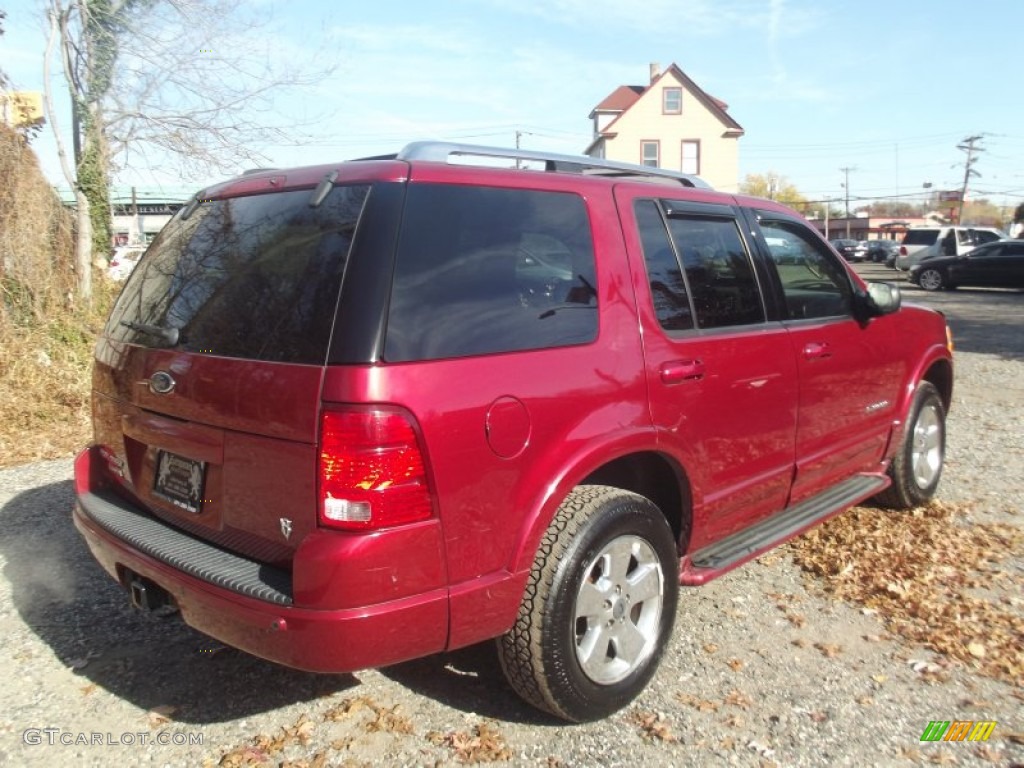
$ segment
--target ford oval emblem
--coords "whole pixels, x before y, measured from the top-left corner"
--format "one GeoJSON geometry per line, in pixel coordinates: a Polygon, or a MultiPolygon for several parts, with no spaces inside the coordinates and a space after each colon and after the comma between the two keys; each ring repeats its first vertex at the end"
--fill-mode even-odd
{"type": "Polygon", "coordinates": [[[172,392],[175,387],[176,383],[175,379],[166,371],[157,371],[149,378],[149,388],[152,393],[164,395],[172,392]]]}

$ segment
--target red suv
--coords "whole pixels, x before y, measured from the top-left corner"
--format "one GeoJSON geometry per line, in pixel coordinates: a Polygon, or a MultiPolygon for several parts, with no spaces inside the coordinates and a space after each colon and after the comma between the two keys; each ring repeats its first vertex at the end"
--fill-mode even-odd
{"type": "Polygon", "coordinates": [[[75,521],[95,556],[141,608],[176,609],[196,629],[260,657],[305,670],[337,672],[387,664],[497,638],[500,660],[514,689],[531,703],[567,720],[600,719],[631,701],[653,675],[674,623],[679,585],[701,585],[868,497],[906,508],[928,501],[939,483],[953,376],[948,331],[938,312],[901,305],[895,286],[863,283],[798,214],[774,202],[715,193],[696,177],[584,158],[445,144],[414,144],[393,156],[252,174],[203,190],[167,224],[127,281],[96,347],[92,397],[95,443],[77,458],[75,521]]]}

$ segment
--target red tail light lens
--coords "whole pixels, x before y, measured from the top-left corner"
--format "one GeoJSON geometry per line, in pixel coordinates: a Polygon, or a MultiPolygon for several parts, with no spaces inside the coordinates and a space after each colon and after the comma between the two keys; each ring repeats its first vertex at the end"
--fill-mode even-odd
{"type": "Polygon", "coordinates": [[[380,410],[355,411],[324,411],[321,420],[321,439],[319,461],[319,519],[322,525],[343,530],[362,531],[394,526],[429,519],[434,512],[422,454],[410,419],[401,412],[380,410]]]}
{"type": "Polygon", "coordinates": [[[903,256],[907,256],[907,250],[905,246],[901,246],[899,250],[899,254],[903,256]]]}

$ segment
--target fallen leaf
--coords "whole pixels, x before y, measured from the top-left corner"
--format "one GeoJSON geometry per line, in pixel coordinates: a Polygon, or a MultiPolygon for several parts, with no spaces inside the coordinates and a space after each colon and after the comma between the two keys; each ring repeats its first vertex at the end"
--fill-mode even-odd
{"type": "Polygon", "coordinates": [[[739,659],[734,658],[727,662],[728,666],[735,672],[740,671],[744,666],[744,662],[739,659]]]}
{"type": "Polygon", "coordinates": [[[967,649],[970,654],[976,658],[983,658],[986,654],[986,649],[983,644],[976,642],[972,642],[967,644],[967,649]]]}
{"type": "Polygon", "coordinates": [[[748,709],[752,705],[753,701],[750,697],[737,689],[734,689],[728,693],[724,699],[724,703],[744,709],[748,709]]]}
{"type": "Polygon", "coordinates": [[[678,741],[661,714],[648,711],[638,711],[631,714],[630,720],[639,726],[644,737],[651,740],[656,740],[671,743],[678,741]]]}
{"type": "Polygon", "coordinates": [[[833,658],[839,655],[843,652],[842,646],[837,644],[821,643],[814,643],[814,647],[821,651],[823,655],[829,658],[833,658]]]}
{"type": "Polygon", "coordinates": [[[718,652],[719,646],[714,643],[704,643],[703,649],[706,653],[711,654],[718,652]]]}
{"type": "Polygon", "coordinates": [[[147,714],[150,726],[153,728],[163,725],[171,721],[171,716],[179,709],[175,706],[169,705],[162,705],[150,709],[147,714]]]}

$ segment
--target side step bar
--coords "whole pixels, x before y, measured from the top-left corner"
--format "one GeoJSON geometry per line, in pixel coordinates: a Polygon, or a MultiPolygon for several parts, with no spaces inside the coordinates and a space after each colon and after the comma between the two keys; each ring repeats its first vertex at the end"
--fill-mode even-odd
{"type": "Polygon", "coordinates": [[[701,585],[793,537],[803,530],[872,496],[887,487],[889,479],[881,475],[857,475],[817,495],[694,553],[685,560],[679,582],[685,585],[701,585]]]}

